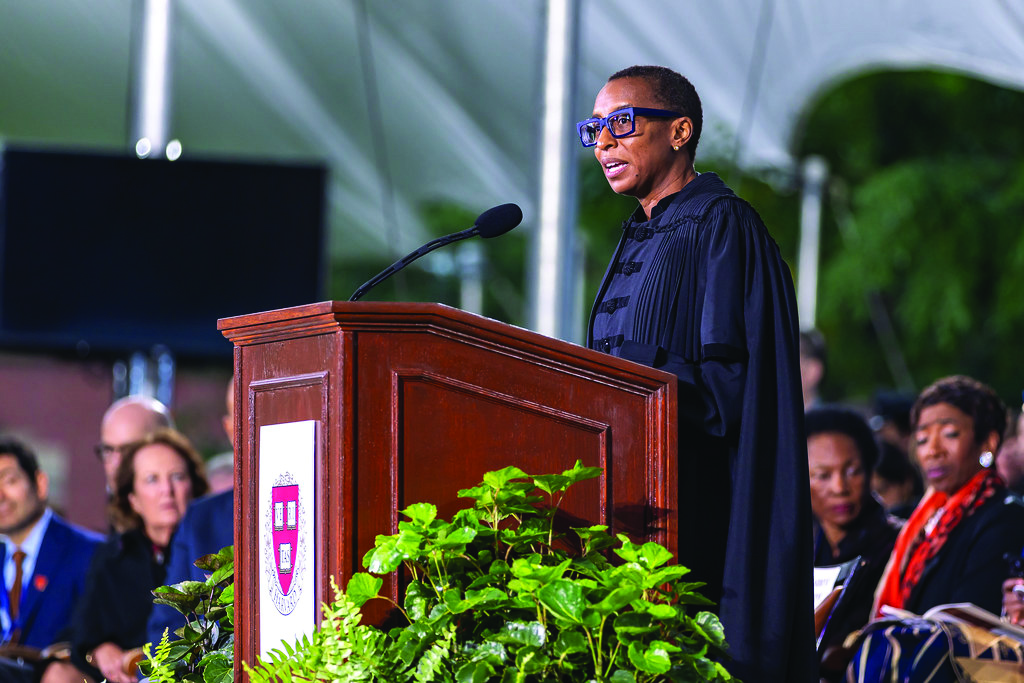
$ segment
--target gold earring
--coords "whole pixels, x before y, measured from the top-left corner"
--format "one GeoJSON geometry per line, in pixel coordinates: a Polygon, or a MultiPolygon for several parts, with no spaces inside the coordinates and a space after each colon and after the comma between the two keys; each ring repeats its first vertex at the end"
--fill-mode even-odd
{"type": "Polygon", "coordinates": [[[673,145],[673,150],[678,152],[680,148],[680,146],[676,145],[674,147],[673,145]]]}

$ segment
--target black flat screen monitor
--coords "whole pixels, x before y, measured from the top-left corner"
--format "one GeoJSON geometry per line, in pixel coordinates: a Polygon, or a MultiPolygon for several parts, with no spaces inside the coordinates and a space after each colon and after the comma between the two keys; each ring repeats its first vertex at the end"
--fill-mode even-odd
{"type": "Polygon", "coordinates": [[[0,344],[5,348],[123,353],[164,345],[178,357],[230,358],[231,346],[216,329],[216,319],[319,301],[324,293],[324,225],[326,170],[323,166],[210,160],[152,160],[120,155],[8,148],[3,151],[0,169],[0,344]]]}

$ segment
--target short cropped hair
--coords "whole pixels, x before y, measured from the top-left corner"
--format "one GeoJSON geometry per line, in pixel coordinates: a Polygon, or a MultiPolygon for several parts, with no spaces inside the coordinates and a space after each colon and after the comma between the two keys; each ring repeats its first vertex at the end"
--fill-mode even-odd
{"type": "Polygon", "coordinates": [[[863,417],[851,409],[839,406],[824,406],[808,410],[805,417],[806,434],[808,439],[814,435],[826,433],[837,433],[849,437],[854,443],[861,458],[863,468],[869,474],[873,470],[875,463],[878,459],[879,449],[872,431],[863,417]]]}
{"type": "Polygon", "coordinates": [[[624,78],[636,78],[645,80],[649,85],[655,97],[664,108],[678,112],[692,121],[693,128],[691,136],[686,145],[691,161],[695,158],[696,151],[702,129],[702,105],[697,91],[688,79],[671,69],[662,66],[636,65],[620,70],[609,77],[608,82],[624,78]]]}
{"type": "Polygon", "coordinates": [[[1007,407],[991,388],[977,380],[967,376],[957,375],[939,379],[920,393],[911,410],[911,425],[916,430],[923,409],[943,403],[951,405],[970,417],[973,422],[975,444],[980,444],[994,431],[998,436],[997,448],[1002,442],[1007,428],[1007,407]]]}
{"type": "Polygon", "coordinates": [[[40,470],[37,456],[27,445],[13,438],[8,437],[4,438],[0,438],[0,455],[10,455],[14,457],[19,467],[27,476],[34,490],[37,488],[37,475],[40,470]]]}
{"type": "Polygon", "coordinates": [[[124,530],[142,527],[142,520],[132,507],[128,496],[134,492],[135,469],[134,464],[137,453],[144,447],[156,444],[166,445],[180,455],[185,463],[192,488],[193,499],[203,496],[208,490],[204,461],[185,436],[173,429],[162,428],[125,447],[115,478],[115,491],[110,505],[111,514],[118,528],[124,530]]]}

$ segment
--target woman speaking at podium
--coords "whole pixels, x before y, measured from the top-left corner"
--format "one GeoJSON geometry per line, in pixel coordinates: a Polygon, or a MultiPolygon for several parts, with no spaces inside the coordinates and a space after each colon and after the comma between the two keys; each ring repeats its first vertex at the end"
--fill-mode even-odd
{"type": "Polygon", "coordinates": [[[798,330],[794,292],[789,270],[757,213],[712,173],[697,173],[693,162],[702,127],[701,101],[688,79],[665,67],[638,66],[614,73],[596,97],[592,116],[576,125],[582,145],[592,149],[613,191],[637,198],[639,206],[623,225],[621,239],[598,291],[588,330],[589,347],[673,373],[679,378],[680,563],[693,569],[693,579],[708,582],[704,592],[717,603],[732,661],[725,666],[743,681],[785,681],[793,683],[816,680],[811,598],[812,545],[806,448],[798,360],[798,330]]]}

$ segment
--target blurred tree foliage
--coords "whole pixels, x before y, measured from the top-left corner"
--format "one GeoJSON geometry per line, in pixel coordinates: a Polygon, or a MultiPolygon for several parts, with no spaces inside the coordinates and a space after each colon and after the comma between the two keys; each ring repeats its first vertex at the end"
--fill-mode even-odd
{"type": "Polygon", "coordinates": [[[1024,156],[1024,94],[954,74],[931,72],[887,72],[867,75],[841,84],[826,94],[809,110],[797,155],[819,154],[829,162],[831,177],[822,237],[818,322],[829,343],[827,394],[835,398],[868,396],[875,389],[894,386],[900,380],[888,366],[871,319],[869,301],[888,315],[913,388],[919,389],[940,376],[963,372],[990,384],[1013,404],[1024,384],[1020,358],[1024,327],[1024,156]]]}

